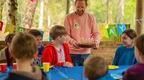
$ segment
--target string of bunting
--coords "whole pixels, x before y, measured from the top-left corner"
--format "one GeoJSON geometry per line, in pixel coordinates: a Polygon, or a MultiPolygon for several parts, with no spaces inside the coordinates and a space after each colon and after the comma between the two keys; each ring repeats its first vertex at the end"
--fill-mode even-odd
{"type": "Polygon", "coordinates": [[[100,27],[100,31],[102,39],[103,40],[117,40],[115,41],[120,40],[120,37],[125,30],[130,28],[130,24],[101,24],[100,27]]]}

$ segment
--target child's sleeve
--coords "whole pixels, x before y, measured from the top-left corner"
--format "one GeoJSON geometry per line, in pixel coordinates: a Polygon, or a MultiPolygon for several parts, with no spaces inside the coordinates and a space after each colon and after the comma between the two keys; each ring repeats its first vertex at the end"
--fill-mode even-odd
{"type": "Polygon", "coordinates": [[[57,63],[56,60],[56,56],[54,56],[54,52],[53,52],[52,48],[46,47],[48,48],[44,49],[42,56],[42,62],[48,62],[52,65],[57,66],[63,66],[64,63],[57,63]]]}
{"type": "Polygon", "coordinates": [[[119,47],[116,51],[113,61],[112,65],[113,64],[114,65],[118,65],[119,55],[120,54],[119,47]]]}
{"type": "Polygon", "coordinates": [[[42,62],[50,62],[48,63],[52,64],[52,59],[53,55],[52,57],[52,52],[49,48],[45,48],[42,55],[42,62]]]}

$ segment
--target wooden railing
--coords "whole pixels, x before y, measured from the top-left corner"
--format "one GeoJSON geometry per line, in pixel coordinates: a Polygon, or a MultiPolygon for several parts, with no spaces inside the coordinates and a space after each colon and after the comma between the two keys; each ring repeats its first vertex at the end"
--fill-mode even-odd
{"type": "MultiPolygon", "coordinates": [[[[119,44],[120,46],[120,42],[108,41],[101,41],[100,46],[100,48],[106,48],[104,47],[114,48],[118,46],[119,44]]],[[[6,44],[5,43],[4,41],[0,41],[0,49],[4,48],[6,44]]],[[[50,42],[47,41],[42,42],[44,43],[44,45],[48,44],[50,42]]]]}

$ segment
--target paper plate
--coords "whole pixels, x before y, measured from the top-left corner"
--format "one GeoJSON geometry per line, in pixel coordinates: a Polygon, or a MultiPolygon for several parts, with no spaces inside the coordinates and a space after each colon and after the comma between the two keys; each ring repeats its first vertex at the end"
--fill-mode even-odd
{"type": "Polygon", "coordinates": [[[119,67],[120,66],[110,65],[109,64],[108,69],[113,70],[114,69],[118,69],[119,67]]]}

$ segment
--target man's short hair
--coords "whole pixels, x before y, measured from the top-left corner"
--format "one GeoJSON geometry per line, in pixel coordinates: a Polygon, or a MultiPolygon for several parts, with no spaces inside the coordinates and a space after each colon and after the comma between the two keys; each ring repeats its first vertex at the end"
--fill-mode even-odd
{"type": "Polygon", "coordinates": [[[75,4],[77,1],[85,1],[85,4],[88,5],[88,0],[75,0],[75,4]]]}

